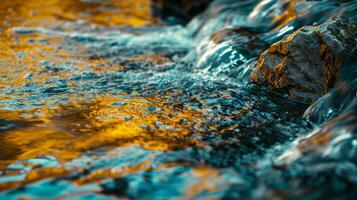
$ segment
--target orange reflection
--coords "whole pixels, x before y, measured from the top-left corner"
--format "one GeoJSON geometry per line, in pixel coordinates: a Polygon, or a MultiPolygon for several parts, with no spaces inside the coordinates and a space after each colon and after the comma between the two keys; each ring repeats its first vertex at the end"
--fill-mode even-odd
{"type": "MultiPolygon", "coordinates": [[[[0,169],[5,169],[7,165],[17,160],[34,158],[44,155],[51,155],[63,162],[79,157],[85,151],[97,148],[106,148],[130,145],[139,145],[145,148],[155,150],[167,150],[200,144],[194,139],[190,138],[191,128],[203,116],[200,112],[177,108],[161,99],[155,97],[124,99],[101,97],[88,103],[78,102],[71,104],[58,106],[52,109],[46,108],[39,110],[11,112],[7,111],[0,111],[0,116],[6,119],[8,123],[16,124],[15,128],[3,131],[0,137],[0,169]],[[28,119],[20,117],[24,114],[31,114],[39,111],[44,117],[35,117],[28,119]]],[[[44,178],[63,176],[69,172],[64,168],[58,167],[46,167],[32,170],[23,181],[0,184],[0,190],[7,189],[34,182],[44,178]]],[[[127,169],[117,171],[113,170],[95,171],[84,179],[78,180],[79,184],[93,181],[107,177],[125,173],[132,173],[148,169],[149,164],[143,163],[136,167],[134,166],[127,169]]]]}
{"type": "MultiPolygon", "coordinates": [[[[69,29],[65,26],[65,22],[87,22],[93,26],[105,25],[106,27],[116,25],[126,25],[135,26],[152,25],[157,24],[157,19],[153,17],[151,0],[121,1],[112,0],[102,1],[64,0],[29,0],[25,1],[19,0],[3,0],[0,4],[0,74],[5,75],[13,75],[9,77],[0,76],[0,81],[5,84],[0,84],[0,89],[6,89],[7,86],[21,86],[27,81],[23,78],[31,72],[34,73],[40,72],[39,62],[43,60],[66,61],[74,60],[72,54],[56,47],[56,44],[63,43],[62,39],[57,37],[40,36],[36,34],[18,35],[12,33],[11,29],[18,26],[31,27],[54,28],[59,27],[69,29]],[[31,39],[34,41],[47,41],[44,43],[31,43],[27,41],[31,39]]],[[[40,76],[35,79],[39,83],[45,81],[46,77],[40,76]]]]}
{"type": "MultiPolygon", "coordinates": [[[[70,104],[50,106],[52,102],[43,98],[43,105],[27,110],[6,110],[0,106],[0,169],[5,169],[8,164],[21,160],[34,158],[44,155],[51,155],[63,162],[79,157],[83,152],[98,148],[108,148],[129,145],[138,145],[145,148],[162,151],[199,144],[195,139],[190,138],[191,128],[202,119],[203,113],[179,107],[158,97],[115,98],[106,96],[102,96],[92,99],[88,99],[80,94],[64,93],[57,96],[74,100],[70,104]]],[[[64,49],[66,45],[63,37],[37,34],[33,33],[21,34],[15,34],[11,29],[18,26],[29,27],[39,27],[51,29],[59,27],[69,32],[74,31],[65,26],[65,22],[83,22],[95,26],[101,26],[128,25],[133,26],[156,25],[157,19],[152,17],[151,0],[123,1],[108,0],[99,2],[93,2],[78,0],[3,0],[0,4],[0,91],[6,91],[0,95],[0,101],[7,102],[16,99],[25,99],[34,92],[11,92],[12,87],[16,89],[27,84],[38,84],[43,85],[57,78],[68,80],[76,73],[80,73],[89,68],[98,74],[125,69],[123,65],[108,64],[112,57],[98,60],[90,60],[89,56],[78,51],[86,48],[76,43],[72,50],[64,49]],[[75,72],[63,70],[44,70],[43,60],[56,66],[65,65],[68,61],[76,68],[75,72]],[[97,65],[106,64],[105,69],[97,65]]],[[[64,168],[59,165],[54,167],[37,168],[28,173],[24,181],[18,182],[0,183],[0,189],[6,189],[37,181],[45,178],[62,176],[68,173],[64,168]]],[[[172,62],[163,55],[150,54],[127,59],[131,62],[150,62],[154,65],[172,62]]],[[[70,87],[76,87],[77,82],[67,82],[70,87]]],[[[1,175],[12,175],[20,172],[11,171],[1,175]]],[[[21,102],[24,106],[32,102],[21,102]]]]}
{"type": "MultiPolygon", "coordinates": [[[[219,170],[203,166],[193,170],[192,172],[195,177],[198,177],[200,181],[192,185],[189,190],[186,191],[185,198],[188,199],[193,199],[202,192],[214,192],[218,191],[219,187],[216,184],[220,182],[222,177],[219,174],[219,170]]],[[[212,197],[208,198],[208,197],[205,199],[216,199],[212,197]]]]}
{"type": "Polygon", "coordinates": [[[274,30],[279,30],[289,23],[297,18],[297,15],[295,11],[296,1],[297,0],[286,0],[281,3],[283,4],[287,4],[286,10],[273,18],[272,23],[278,23],[278,26],[275,27],[274,30]]]}
{"type": "Polygon", "coordinates": [[[284,0],[273,2],[275,3],[268,1],[270,0],[264,0],[266,1],[261,1],[256,5],[254,9],[250,14],[248,18],[249,20],[254,21],[257,17],[259,18],[261,14],[264,15],[269,15],[264,17],[269,17],[272,12],[276,15],[272,16],[271,23],[272,25],[276,25],[274,29],[275,30],[279,30],[298,17],[298,14],[303,14],[301,13],[296,13],[295,10],[296,4],[304,0],[284,0]],[[268,13],[267,13],[263,10],[266,9],[266,5],[269,5],[270,3],[277,4],[273,6],[278,10],[274,10],[268,13]]]}
{"type": "MultiPolygon", "coordinates": [[[[117,100],[106,97],[102,97],[89,102],[78,94],[65,93],[60,95],[70,99],[77,99],[78,102],[49,109],[46,105],[36,110],[27,110],[12,112],[0,111],[0,118],[12,121],[19,127],[6,131],[0,138],[1,150],[5,153],[0,154],[1,169],[7,163],[20,159],[32,158],[44,154],[51,154],[63,160],[71,159],[78,156],[83,151],[94,148],[113,145],[137,144],[147,148],[165,150],[183,146],[186,142],[185,137],[189,135],[190,124],[179,123],[182,119],[193,120],[201,114],[185,109],[177,109],[157,97],[125,99],[125,104],[121,107],[110,105],[117,100]],[[42,117],[23,118],[23,115],[37,116],[34,112],[41,112],[42,117]],[[150,105],[158,107],[160,111],[148,111],[147,109],[150,105]],[[131,116],[130,120],[124,120],[126,116],[131,116]]],[[[100,60],[89,60],[87,55],[72,52],[59,47],[64,45],[63,38],[56,36],[50,36],[35,34],[16,35],[10,29],[17,26],[36,27],[53,27],[57,25],[63,25],[63,21],[86,21],[92,24],[109,26],[122,24],[138,26],[156,22],[151,13],[151,0],[129,1],[111,1],[93,2],[77,0],[31,0],[27,1],[5,0],[0,5],[0,57],[1,91],[10,91],[1,95],[0,100],[6,102],[15,98],[25,99],[30,93],[12,93],[10,88],[17,88],[29,84],[43,84],[56,78],[68,79],[74,72],[62,71],[44,71],[41,61],[48,61],[57,66],[69,62],[75,63],[76,73],[81,72],[82,68],[91,67],[95,73],[101,73],[102,68],[95,68],[99,64],[108,63],[108,59],[100,60]]],[[[156,64],[170,62],[167,58],[154,54],[128,59],[133,62],[147,61],[156,64]]],[[[126,66],[108,66],[105,72],[117,70],[126,66]]],[[[79,83],[69,81],[69,85],[74,87],[79,83]]],[[[25,105],[31,102],[21,102],[25,105]]],[[[78,45],[74,48],[83,48],[78,45]]]]}
{"type": "Polygon", "coordinates": [[[10,24],[15,25],[25,25],[29,26],[49,24],[58,24],[61,20],[68,21],[81,22],[85,21],[96,24],[107,25],[123,25],[141,26],[151,24],[156,19],[152,17],[152,4],[151,0],[119,1],[114,0],[102,1],[62,0],[29,0],[25,1],[19,0],[2,0],[0,6],[0,26],[4,27],[10,24]]]}
{"type": "Polygon", "coordinates": [[[0,183],[0,191],[18,187],[22,185],[33,183],[37,181],[41,180],[45,178],[54,178],[64,176],[70,173],[63,168],[57,167],[47,167],[45,168],[41,168],[35,169],[29,172],[24,180],[17,182],[12,182],[0,183]]]}
{"type": "MultiPolygon", "coordinates": [[[[0,82],[5,83],[0,85],[0,89],[6,89],[7,86],[20,86],[29,81],[23,78],[30,73],[38,74],[42,71],[39,65],[40,61],[44,60],[56,62],[77,61],[78,66],[85,57],[77,55],[73,56],[73,52],[67,52],[55,44],[63,44],[62,38],[53,36],[51,37],[35,34],[18,35],[14,34],[11,29],[18,26],[47,28],[51,29],[60,27],[68,31],[72,31],[69,27],[65,26],[65,22],[86,22],[93,26],[101,26],[128,25],[133,26],[156,25],[159,20],[153,17],[151,0],[121,1],[112,0],[102,1],[64,0],[30,0],[26,1],[16,0],[3,0],[0,4],[0,74],[5,75],[11,75],[11,77],[0,76],[0,82]],[[37,41],[45,41],[44,43],[36,42],[29,43],[28,40],[37,41]]],[[[46,80],[46,76],[41,75],[32,80],[41,83],[46,80]]],[[[55,75],[65,77],[62,71],[55,75]]],[[[89,63],[90,66],[94,66],[99,63],[89,63]]],[[[88,62],[81,64],[88,66],[88,62]]]]}
{"type": "Polygon", "coordinates": [[[47,117],[39,117],[29,120],[18,117],[23,112],[2,114],[6,119],[16,121],[26,125],[19,128],[11,129],[2,134],[0,138],[1,148],[1,160],[10,162],[20,159],[27,159],[49,154],[61,160],[67,160],[77,157],[83,152],[94,148],[136,144],[149,149],[161,150],[165,150],[183,147],[187,145],[194,145],[196,141],[188,137],[191,133],[190,129],[198,119],[203,117],[199,111],[192,111],[185,108],[179,109],[161,99],[154,97],[126,99],[118,99],[103,97],[88,103],[79,102],[67,105],[58,106],[54,109],[42,109],[42,115],[47,117]],[[121,106],[116,106],[111,104],[120,101],[121,106]]]}

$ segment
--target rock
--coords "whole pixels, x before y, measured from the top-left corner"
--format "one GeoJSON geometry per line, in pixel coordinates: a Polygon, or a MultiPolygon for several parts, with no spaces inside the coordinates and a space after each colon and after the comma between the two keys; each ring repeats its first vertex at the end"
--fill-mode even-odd
{"type": "Polygon", "coordinates": [[[291,99],[308,103],[312,103],[324,95],[331,89],[335,82],[337,75],[345,61],[356,55],[357,20],[349,17],[338,17],[327,22],[319,26],[310,26],[301,28],[273,45],[261,54],[251,77],[253,81],[258,84],[266,84],[275,89],[287,91],[291,99]]]}
{"type": "Polygon", "coordinates": [[[159,14],[162,18],[167,20],[171,17],[175,17],[177,21],[175,22],[179,22],[185,24],[195,16],[206,9],[206,7],[213,1],[211,0],[197,0],[193,1],[185,0],[155,0],[159,5],[159,14]]]}

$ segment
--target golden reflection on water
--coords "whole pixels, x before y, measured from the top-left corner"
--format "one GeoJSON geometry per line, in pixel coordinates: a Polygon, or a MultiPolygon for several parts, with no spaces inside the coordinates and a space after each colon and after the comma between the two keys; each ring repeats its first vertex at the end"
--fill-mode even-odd
{"type": "MultiPolygon", "coordinates": [[[[4,169],[9,164],[17,160],[23,160],[38,157],[44,155],[51,155],[63,162],[79,157],[82,153],[95,148],[114,148],[119,146],[136,145],[153,150],[167,150],[200,144],[195,139],[189,138],[191,132],[189,128],[195,125],[195,120],[201,118],[201,113],[185,109],[178,109],[158,98],[153,97],[124,99],[102,97],[86,103],[81,102],[65,105],[60,105],[52,109],[42,109],[41,114],[46,117],[34,117],[27,120],[20,116],[26,112],[22,111],[16,112],[0,111],[0,115],[18,126],[15,128],[2,133],[0,139],[0,149],[1,153],[0,169],[4,169]],[[120,106],[112,104],[120,102],[120,106]]],[[[64,176],[70,171],[60,167],[46,167],[33,170],[27,174],[25,179],[19,182],[1,183],[0,190],[7,189],[34,182],[44,178],[64,176]]],[[[79,184],[83,184],[106,178],[114,177],[143,170],[149,170],[149,163],[145,162],[138,165],[119,170],[98,170],[75,182],[79,184]]],[[[27,111],[28,115],[34,111],[27,111]]]]}
{"type": "Polygon", "coordinates": [[[31,119],[22,119],[16,114],[3,112],[2,116],[9,120],[18,121],[19,128],[15,128],[4,133],[0,136],[1,152],[1,160],[6,163],[17,160],[33,158],[43,155],[51,155],[63,161],[77,157],[84,151],[102,147],[111,147],[136,144],[149,149],[160,150],[167,150],[195,144],[195,140],[187,138],[190,134],[190,127],[193,126],[194,120],[201,117],[201,113],[185,109],[177,109],[160,99],[155,97],[126,99],[115,99],[107,97],[103,97],[90,102],[80,102],[67,105],[59,105],[54,109],[49,109],[40,113],[45,116],[31,119]],[[120,101],[120,106],[112,105],[113,103],[120,101]],[[21,128],[20,124],[24,124],[21,128]]]}
{"type": "MultiPolygon", "coordinates": [[[[72,104],[64,105],[58,105],[54,108],[48,108],[48,103],[40,108],[42,117],[30,119],[20,117],[26,113],[36,112],[32,110],[20,111],[0,111],[1,118],[18,122],[27,126],[13,129],[1,135],[0,139],[2,154],[0,155],[1,161],[7,163],[14,160],[32,158],[40,155],[49,154],[61,159],[65,160],[77,157],[83,151],[107,145],[137,144],[150,149],[166,150],[184,145],[182,139],[188,135],[190,124],[180,124],[180,120],[191,120],[200,114],[186,109],[178,111],[168,104],[164,105],[164,100],[154,97],[128,99],[124,100],[125,104],[119,107],[111,105],[116,99],[108,97],[101,97],[94,100],[88,100],[75,94],[63,94],[66,98],[78,100],[72,104]],[[158,107],[159,111],[147,111],[149,105],[158,107]],[[125,116],[131,120],[124,120],[125,116]]],[[[151,2],[147,0],[134,1],[104,1],[100,3],[92,3],[76,0],[60,1],[56,0],[34,1],[11,1],[5,0],[0,6],[0,22],[3,30],[0,36],[0,65],[1,83],[0,88],[3,92],[8,88],[14,88],[23,86],[27,83],[43,84],[47,80],[57,77],[65,79],[70,77],[70,72],[64,71],[45,73],[40,65],[41,61],[48,61],[58,64],[69,62],[76,62],[76,68],[91,66],[98,74],[104,69],[96,69],[97,63],[104,63],[108,61],[88,61],[88,55],[76,55],[63,49],[57,48],[56,44],[63,44],[63,40],[59,37],[34,34],[18,35],[12,33],[10,28],[17,26],[44,26],[48,24],[64,23],[60,20],[86,20],[93,24],[101,24],[106,26],[123,24],[141,26],[154,21],[151,14],[151,2]],[[29,39],[36,40],[45,40],[45,43],[30,43],[29,39]],[[26,78],[30,73],[34,78],[26,78]]],[[[168,61],[155,54],[131,59],[134,61],[148,61],[157,64],[168,61]]],[[[0,100],[5,101],[16,98],[24,98],[26,94],[9,93],[0,95],[0,100]]],[[[117,70],[126,66],[108,66],[107,71],[117,70]]]]}
{"type": "MultiPolygon", "coordinates": [[[[51,178],[62,177],[69,174],[69,171],[62,167],[46,167],[44,168],[37,168],[32,170],[27,174],[25,179],[17,182],[8,182],[0,183],[0,191],[6,190],[18,187],[24,185],[36,182],[45,178],[51,178]]],[[[16,171],[13,171],[13,175],[17,175],[15,174],[20,172],[16,171]]],[[[4,174],[2,175],[12,175],[8,173],[4,174]]]]}
{"type": "MultiPolygon", "coordinates": [[[[271,20],[271,25],[276,25],[273,30],[279,30],[297,18],[305,11],[299,11],[302,13],[296,13],[295,10],[296,4],[302,1],[303,0],[282,0],[277,2],[277,4],[283,9],[277,13],[276,14],[271,20]]],[[[251,13],[248,18],[251,21],[253,21],[263,13],[267,2],[265,1],[261,1],[261,2],[257,4],[257,5],[251,13]]]]}
{"type": "Polygon", "coordinates": [[[55,23],[56,24],[63,23],[63,21],[68,21],[81,22],[86,21],[94,24],[107,25],[119,25],[121,24],[135,26],[141,26],[151,24],[154,20],[152,12],[152,4],[151,0],[119,1],[114,0],[100,1],[68,0],[2,0],[0,6],[0,27],[25,25],[28,26],[36,26],[55,23]]]}
{"type": "MultiPolygon", "coordinates": [[[[106,97],[102,97],[89,102],[75,102],[65,105],[59,105],[54,108],[41,108],[41,110],[19,111],[0,111],[1,116],[17,126],[1,133],[0,142],[0,170],[5,169],[7,165],[18,160],[24,160],[46,155],[55,156],[61,163],[78,157],[84,152],[98,148],[114,148],[119,146],[136,145],[153,150],[167,150],[200,144],[195,139],[189,138],[191,132],[190,127],[194,126],[197,119],[202,118],[201,113],[185,109],[179,109],[155,97],[122,99],[106,97]],[[45,117],[23,118],[24,114],[31,115],[35,112],[45,117]],[[115,105],[118,101],[120,105],[115,105]]],[[[0,190],[7,189],[34,182],[44,178],[64,176],[69,173],[67,169],[60,167],[47,167],[32,170],[22,182],[0,183],[0,190]]],[[[78,184],[95,180],[99,177],[119,176],[111,170],[95,172],[84,179],[79,180],[78,184]]],[[[130,166],[130,172],[134,173],[136,168],[130,166]]],[[[139,166],[136,171],[147,169],[139,166]]],[[[126,169],[119,174],[130,173],[126,169]]],[[[143,162],[140,166],[144,166],[143,162]]]]}
{"type": "MultiPolygon", "coordinates": [[[[87,23],[91,26],[101,26],[128,25],[133,26],[154,25],[158,23],[158,19],[154,18],[152,9],[153,3],[149,0],[123,1],[117,1],[113,0],[101,1],[67,0],[2,0],[0,4],[0,74],[17,74],[11,78],[2,76],[0,82],[5,83],[0,86],[2,90],[7,86],[19,86],[24,84],[24,76],[30,72],[37,72],[41,69],[38,66],[41,60],[51,60],[55,59],[63,61],[63,57],[68,60],[73,59],[72,54],[62,49],[55,48],[56,44],[62,43],[61,38],[43,36],[32,34],[24,36],[14,35],[11,29],[18,26],[29,27],[55,28],[60,27],[62,29],[69,28],[64,26],[65,22],[87,23]],[[29,43],[28,39],[47,41],[44,43],[29,43]],[[24,54],[19,57],[19,53],[24,54]]],[[[46,79],[38,77],[36,81],[41,83],[46,79]]]]}
{"type": "Polygon", "coordinates": [[[273,24],[276,23],[279,25],[275,27],[274,30],[279,30],[285,26],[289,23],[297,18],[297,15],[295,11],[296,1],[294,0],[284,0],[286,1],[282,1],[283,6],[284,4],[286,5],[286,9],[281,13],[275,16],[272,21],[273,24]]]}
{"type": "MultiPolygon", "coordinates": [[[[63,162],[79,157],[84,152],[98,148],[110,148],[129,145],[138,145],[148,149],[164,151],[187,146],[197,145],[197,140],[190,138],[191,129],[202,117],[202,113],[185,108],[180,108],[162,98],[156,96],[146,97],[137,96],[118,98],[102,95],[92,98],[86,97],[82,94],[64,93],[56,96],[68,98],[71,102],[61,105],[45,99],[38,106],[21,109],[11,109],[3,107],[4,103],[18,99],[26,100],[31,93],[12,92],[10,88],[18,88],[28,84],[36,84],[43,85],[56,78],[67,79],[74,75],[71,71],[44,71],[41,61],[47,61],[57,65],[66,64],[66,62],[75,63],[76,73],[82,73],[88,67],[98,74],[125,69],[123,65],[112,65],[98,68],[98,64],[106,64],[109,60],[90,60],[88,55],[73,52],[59,47],[64,45],[63,37],[51,36],[32,33],[23,35],[13,33],[12,28],[20,26],[27,27],[42,27],[51,29],[57,26],[63,27],[66,22],[86,22],[94,26],[128,25],[132,26],[155,25],[157,21],[152,15],[150,0],[122,1],[109,0],[98,3],[76,0],[30,0],[26,1],[14,0],[3,0],[0,4],[0,90],[4,92],[0,96],[0,125],[10,126],[10,128],[0,129],[0,170],[5,169],[8,164],[45,155],[51,155],[63,162]]],[[[28,173],[24,181],[18,182],[0,183],[0,189],[7,189],[39,180],[44,178],[62,176],[68,172],[59,165],[58,167],[48,167],[35,169],[28,173]]],[[[157,65],[171,61],[161,56],[154,54],[131,58],[129,61],[136,62],[146,61],[157,65]]],[[[76,82],[68,82],[69,86],[77,88],[76,82]]],[[[24,107],[32,102],[21,101],[24,107]]],[[[78,45],[74,48],[84,48],[78,45]]]]}

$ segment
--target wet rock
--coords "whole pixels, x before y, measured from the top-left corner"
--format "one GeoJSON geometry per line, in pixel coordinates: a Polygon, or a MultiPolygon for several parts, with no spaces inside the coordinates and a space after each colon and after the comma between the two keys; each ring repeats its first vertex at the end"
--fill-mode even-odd
{"type": "Polygon", "coordinates": [[[161,3],[159,14],[163,19],[170,20],[170,18],[175,17],[177,21],[175,21],[181,23],[185,24],[195,16],[201,12],[206,9],[206,7],[213,1],[211,0],[197,0],[193,1],[185,0],[156,0],[160,5],[161,3]]]}
{"type": "Polygon", "coordinates": [[[258,60],[257,65],[252,74],[252,80],[259,84],[266,84],[275,89],[288,91],[290,98],[296,100],[308,103],[312,103],[324,95],[331,89],[335,82],[337,75],[341,68],[343,62],[356,54],[356,42],[354,38],[357,36],[357,20],[352,18],[344,17],[338,17],[320,26],[314,26],[302,28],[278,42],[271,45],[271,47],[261,54],[258,60]]]}

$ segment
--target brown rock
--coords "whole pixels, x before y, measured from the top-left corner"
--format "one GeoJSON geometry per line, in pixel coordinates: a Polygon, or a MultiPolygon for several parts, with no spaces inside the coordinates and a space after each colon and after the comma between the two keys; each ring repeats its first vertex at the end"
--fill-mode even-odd
{"type": "Polygon", "coordinates": [[[356,21],[348,18],[337,18],[319,26],[311,26],[302,28],[280,41],[274,44],[268,49],[260,55],[257,65],[252,74],[252,80],[258,84],[266,84],[273,88],[288,91],[290,98],[307,103],[312,103],[327,93],[334,84],[337,74],[342,66],[342,62],[345,58],[355,54],[356,44],[354,40],[356,36],[357,25],[356,21]]]}

